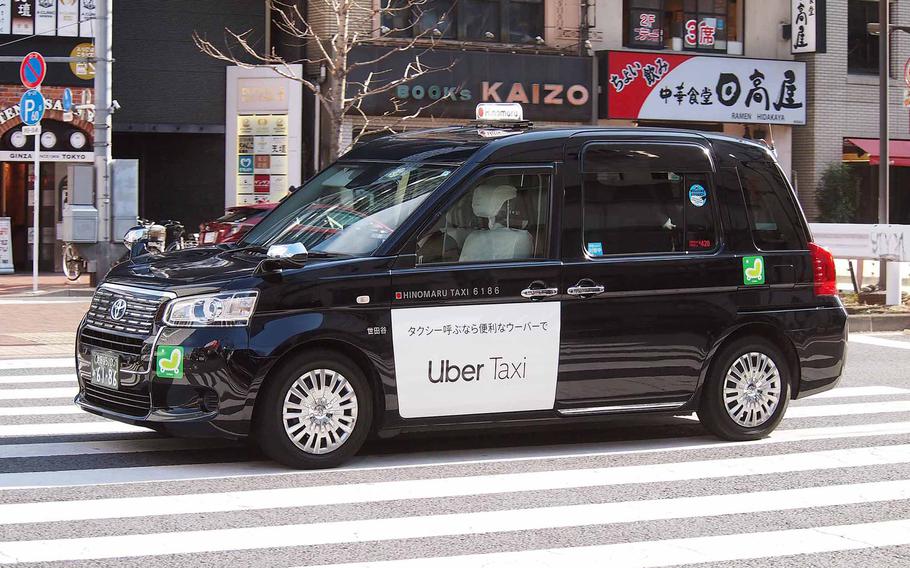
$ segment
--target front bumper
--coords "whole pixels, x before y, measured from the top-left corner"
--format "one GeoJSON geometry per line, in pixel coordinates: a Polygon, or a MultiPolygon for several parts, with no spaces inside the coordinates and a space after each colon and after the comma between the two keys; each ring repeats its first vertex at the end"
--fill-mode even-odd
{"type": "Polygon", "coordinates": [[[250,387],[256,366],[248,361],[248,333],[246,328],[234,327],[212,328],[157,328],[154,335],[146,338],[118,335],[83,324],[79,331],[76,352],[77,373],[80,389],[74,402],[88,412],[125,423],[148,427],[177,435],[208,436],[239,438],[249,434],[252,405],[250,387]],[[94,349],[116,353],[121,361],[118,375],[119,389],[111,389],[91,384],[91,354],[94,349]],[[164,378],[156,376],[154,356],[157,346],[183,346],[184,353],[183,376],[179,378],[164,378]]]}

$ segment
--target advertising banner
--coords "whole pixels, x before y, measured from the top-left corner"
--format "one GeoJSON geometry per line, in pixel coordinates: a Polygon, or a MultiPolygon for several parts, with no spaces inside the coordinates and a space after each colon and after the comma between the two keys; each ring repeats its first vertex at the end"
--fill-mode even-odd
{"type": "Polygon", "coordinates": [[[606,95],[606,118],[617,119],[782,124],[800,125],[806,122],[806,81],[805,62],[749,59],[697,55],[609,51],[606,56],[606,70],[602,59],[602,88],[606,95]]]}
{"type": "Polygon", "coordinates": [[[35,33],[39,35],[48,35],[52,36],[56,35],[56,29],[57,25],[56,16],[56,4],[55,0],[37,0],[35,7],[35,33]]]}
{"type": "Polygon", "coordinates": [[[12,21],[12,33],[16,35],[32,35],[34,32],[34,21],[35,5],[34,0],[14,0],[13,4],[12,21]]]}
{"type": "Polygon", "coordinates": [[[13,273],[12,243],[11,230],[11,218],[7,217],[0,217],[0,274],[13,273]]]}
{"type": "Polygon", "coordinates": [[[826,50],[826,37],[825,0],[791,0],[791,36],[790,40],[791,54],[816,52],[823,54],[826,50]]]}
{"type": "MultiPolygon", "coordinates": [[[[392,334],[400,415],[405,418],[552,409],[554,405],[558,366],[560,335],[560,304],[556,302],[541,302],[532,304],[495,304],[479,306],[454,306],[392,309],[392,334]]],[[[448,290],[438,290],[433,293],[446,294],[448,290]]]]}
{"type": "Polygon", "coordinates": [[[10,34],[11,30],[11,0],[0,0],[0,35],[10,34]]]}

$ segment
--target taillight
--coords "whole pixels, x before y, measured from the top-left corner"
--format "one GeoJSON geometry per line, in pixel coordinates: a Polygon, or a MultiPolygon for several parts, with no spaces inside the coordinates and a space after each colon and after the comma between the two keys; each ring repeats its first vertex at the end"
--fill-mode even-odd
{"type": "Polygon", "coordinates": [[[837,296],[836,274],[834,259],[833,255],[826,249],[814,243],[810,242],[809,247],[811,254],[813,269],[814,290],[816,296],[837,296]]]}

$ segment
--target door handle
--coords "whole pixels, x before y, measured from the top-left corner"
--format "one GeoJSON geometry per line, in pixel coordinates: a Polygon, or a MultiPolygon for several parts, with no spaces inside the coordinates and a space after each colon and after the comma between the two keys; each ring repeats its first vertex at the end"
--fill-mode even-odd
{"type": "Polygon", "coordinates": [[[587,297],[599,294],[605,292],[605,287],[602,285],[597,285],[592,282],[589,284],[585,282],[579,282],[577,285],[567,288],[567,293],[574,296],[587,297]]]}
{"type": "Polygon", "coordinates": [[[521,291],[521,296],[528,299],[537,299],[557,295],[559,291],[558,288],[530,288],[530,287],[521,291]]]}

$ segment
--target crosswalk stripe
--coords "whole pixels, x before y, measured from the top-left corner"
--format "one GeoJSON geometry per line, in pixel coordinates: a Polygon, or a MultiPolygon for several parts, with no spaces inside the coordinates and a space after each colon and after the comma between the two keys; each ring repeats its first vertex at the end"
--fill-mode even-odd
{"type": "Polygon", "coordinates": [[[910,411],[910,400],[904,401],[895,401],[864,403],[855,403],[809,406],[793,406],[787,409],[785,418],[801,418],[872,414],[885,413],[906,412],[910,411]]]}
{"type": "Polygon", "coordinates": [[[75,369],[75,362],[73,357],[65,358],[48,358],[12,359],[0,360],[0,370],[13,370],[24,369],[47,368],[68,368],[75,369]]]}
{"type": "Polygon", "coordinates": [[[602,566],[607,558],[610,568],[654,568],[715,562],[731,562],[767,558],[857,550],[910,544],[910,519],[859,524],[826,526],[810,528],[660,540],[566,548],[554,548],[456,556],[324,565],[315,568],[561,568],[568,566],[602,566]]]}
{"type": "Polygon", "coordinates": [[[66,382],[75,383],[77,379],[75,374],[71,374],[31,375],[10,375],[0,376],[0,384],[32,384],[43,383],[66,382]]]}
{"type": "Polygon", "coordinates": [[[868,396],[877,396],[910,395],[910,389],[886,386],[865,386],[861,387],[841,387],[813,395],[809,400],[840,398],[868,396]]]}
{"type": "Polygon", "coordinates": [[[203,439],[155,438],[147,439],[139,438],[135,439],[71,442],[33,443],[0,445],[0,459],[45,457],[58,456],[76,456],[173,451],[201,449],[215,449],[233,447],[238,444],[225,440],[203,439]]]}
{"type": "Polygon", "coordinates": [[[851,334],[849,338],[849,342],[859,343],[876,346],[903,349],[910,349],[910,342],[889,339],[863,334],[851,334]]]}
{"type": "Polygon", "coordinates": [[[0,389],[0,400],[20,400],[31,399],[72,398],[78,393],[74,387],[60,387],[58,388],[43,388],[21,389],[0,389]]]}
{"type": "Polygon", "coordinates": [[[38,436],[84,435],[95,434],[110,434],[140,432],[149,432],[150,429],[114,421],[95,421],[93,422],[63,423],[19,424],[0,425],[0,438],[38,436]]]}
{"type": "Polygon", "coordinates": [[[7,416],[27,416],[50,415],[62,415],[85,414],[85,411],[74,405],[66,406],[39,406],[17,407],[0,407],[0,417],[7,416]]]}
{"type": "MultiPolygon", "coordinates": [[[[891,481],[758,492],[720,495],[504,510],[271,526],[206,530],[170,533],[164,538],[159,534],[146,534],[43,540],[0,542],[0,559],[7,558],[22,562],[50,562],[252,549],[409,539],[469,534],[480,534],[626,523],[684,518],[696,518],[899,500],[910,498],[910,480],[891,481]]],[[[18,522],[34,522],[19,517],[18,522]]]]}

